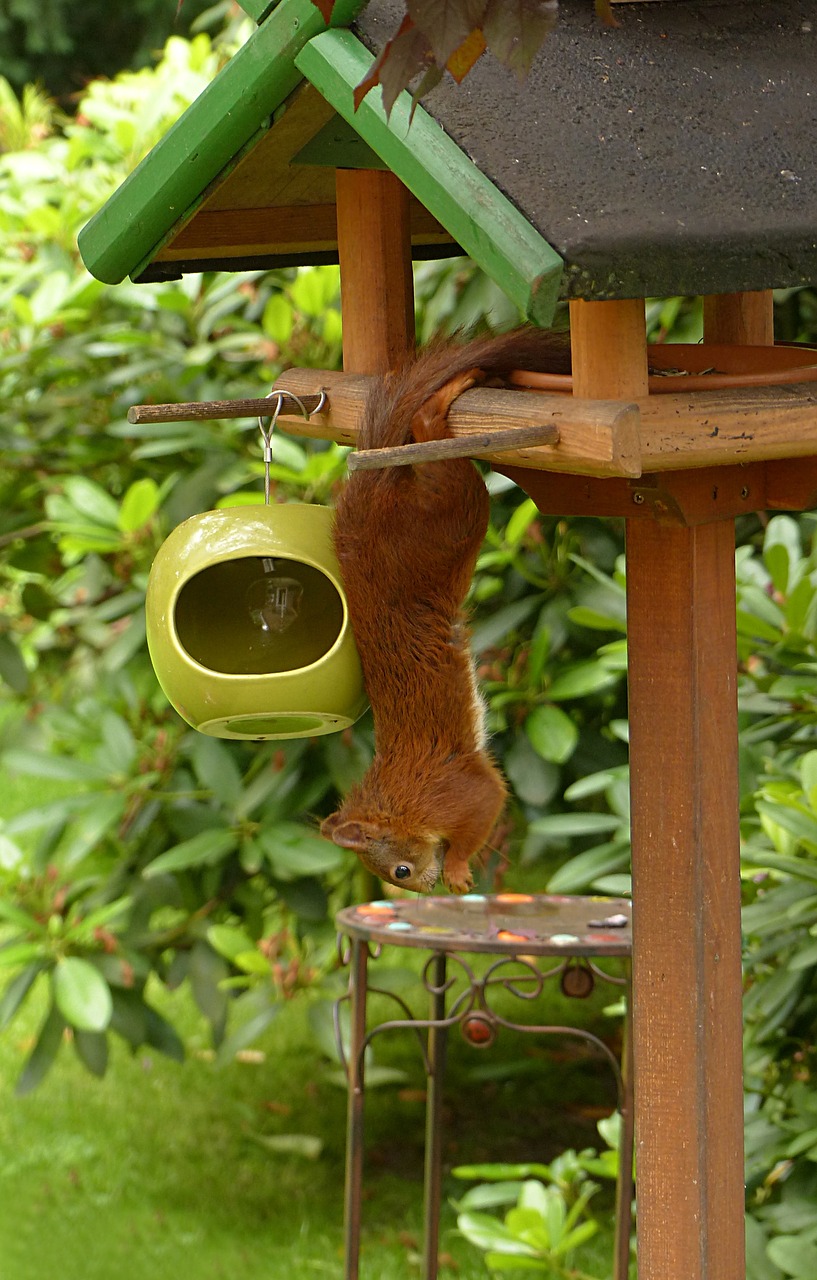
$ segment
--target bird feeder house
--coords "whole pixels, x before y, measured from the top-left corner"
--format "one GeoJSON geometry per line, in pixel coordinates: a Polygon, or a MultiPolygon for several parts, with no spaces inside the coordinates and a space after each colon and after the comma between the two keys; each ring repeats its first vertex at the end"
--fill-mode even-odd
{"type": "Polygon", "coordinates": [[[558,299],[570,300],[573,372],[570,385],[465,392],[451,410],[452,433],[514,479],[546,513],[626,517],[634,916],[633,966],[639,1280],[742,1280],[744,1268],[734,517],[758,509],[802,510],[817,505],[817,402],[812,353],[773,347],[771,291],[817,281],[817,25],[811,0],[663,0],[617,5],[618,27],[602,27],[589,0],[561,0],[558,21],[523,84],[485,56],[459,87],[443,82],[415,111],[404,93],[387,119],[376,92],[355,111],[352,94],[403,14],[392,0],[339,4],[330,30],[310,0],[242,0],[258,26],[248,41],[84,230],[80,246],[89,269],[103,281],[156,281],[204,269],[237,270],[340,261],[345,371],[288,370],[277,386],[304,397],[327,391],[326,405],[305,424],[281,414],[294,430],[354,444],[369,378],[390,368],[414,342],[411,257],[470,254],[533,324],[548,325],[558,299]],[[704,345],[685,370],[701,377],[651,379],[645,328],[645,297],[704,295],[704,345]],[[726,382],[714,388],[710,368],[726,372],[726,382]]]}

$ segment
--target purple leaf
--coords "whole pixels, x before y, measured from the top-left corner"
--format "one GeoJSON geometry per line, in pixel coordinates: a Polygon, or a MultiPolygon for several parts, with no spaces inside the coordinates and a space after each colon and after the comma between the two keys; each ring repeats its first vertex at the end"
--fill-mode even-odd
{"type": "Polygon", "coordinates": [[[558,0],[488,0],[483,27],[484,34],[490,51],[522,80],[526,76],[542,42],[556,22],[558,10],[558,0]]]}
{"type": "Polygon", "coordinates": [[[473,29],[481,26],[486,7],[486,0],[407,0],[407,10],[419,30],[424,34],[439,67],[444,67],[450,57],[465,41],[473,29]]]}

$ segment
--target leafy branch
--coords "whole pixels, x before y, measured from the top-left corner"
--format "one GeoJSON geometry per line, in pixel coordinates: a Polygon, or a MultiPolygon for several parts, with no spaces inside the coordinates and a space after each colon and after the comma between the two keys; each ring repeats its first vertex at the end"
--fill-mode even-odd
{"type": "MultiPolygon", "coordinates": [[[[367,74],[355,90],[355,109],[374,86],[381,85],[385,110],[389,114],[398,96],[418,76],[422,77],[413,94],[415,101],[435,87],[447,70],[459,84],[487,50],[521,79],[525,78],[545,38],[555,25],[558,17],[558,0],[405,0],[405,11],[401,21],[367,74]]],[[[616,26],[610,0],[594,0],[596,12],[605,25],[616,26]]],[[[314,0],[326,22],[330,23],[336,0],[314,0]]]]}

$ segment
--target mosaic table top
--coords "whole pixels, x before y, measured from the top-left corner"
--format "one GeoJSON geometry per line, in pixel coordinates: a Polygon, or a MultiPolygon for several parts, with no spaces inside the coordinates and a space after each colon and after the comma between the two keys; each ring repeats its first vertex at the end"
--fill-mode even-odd
{"type": "Polygon", "coordinates": [[[343,909],[336,916],[337,929],[344,936],[391,945],[412,947],[441,952],[462,952],[519,955],[596,955],[629,956],[632,946],[630,901],[622,898],[504,893],[495,895],[473,894],[375,901],[343,909]]]}

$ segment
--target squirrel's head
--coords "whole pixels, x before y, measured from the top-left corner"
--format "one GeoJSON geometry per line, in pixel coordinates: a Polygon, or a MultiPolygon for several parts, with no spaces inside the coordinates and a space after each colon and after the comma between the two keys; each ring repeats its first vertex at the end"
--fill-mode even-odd
{"type": "Polygon", "coordinates": [[[321,826],[321,833],[340,847],[353,850],[366,868],[381,879],[397,887],[430,894],[438,880],[442,866],[446,846],[440,837],[429,834],[401,835],[388,826],[375,820],[344,819],[339,812],[325,819],[321,826]]]}

